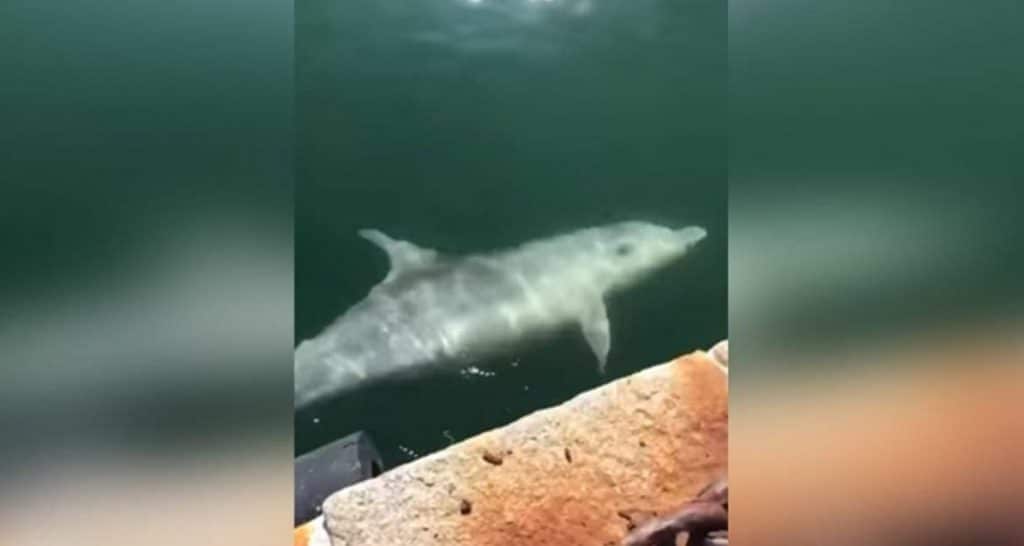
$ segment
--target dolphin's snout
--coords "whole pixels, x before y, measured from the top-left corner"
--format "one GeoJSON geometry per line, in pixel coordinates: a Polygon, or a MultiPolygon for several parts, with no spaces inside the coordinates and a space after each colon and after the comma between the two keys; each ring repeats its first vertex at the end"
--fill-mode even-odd
{"type": "Polygon", "coordinates": [[[697,226],[689,226],[676,231],[675,233],[685,242],[689,244],[694,244],[702,240],[707,236],[707,232],[703,227],[697,226]]]}

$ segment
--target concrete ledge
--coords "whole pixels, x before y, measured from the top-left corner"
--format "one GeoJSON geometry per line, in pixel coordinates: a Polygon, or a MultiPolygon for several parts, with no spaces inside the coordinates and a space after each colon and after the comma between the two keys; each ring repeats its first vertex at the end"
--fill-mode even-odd
{"type": "Polygon", "coordinates": [[[667,511],[696,494],[705,484],[724,473],[727,463],[728,385],[726,364],[714,358],[728,358],[726,352],[697,352],[651,368],[580,395],[559,406],[533,413],[505,427],[492,430],[332,495],[324,504],[325,526],[333,546],[597,546],[618,543],[626,533],[629,512],[667,511]]]}

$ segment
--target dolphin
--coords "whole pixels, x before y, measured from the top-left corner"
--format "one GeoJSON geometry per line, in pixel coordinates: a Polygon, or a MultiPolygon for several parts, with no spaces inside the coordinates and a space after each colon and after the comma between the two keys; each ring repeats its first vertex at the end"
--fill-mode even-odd
{"type": "Polygon", "coordinates": [[[706,236],[706,230],[697,226],[675,229],[637,220],[589,228],[524,243],[517,247],[485,254],[454,256],[394,239],[376,229],[360,229],[359,235],[382,249],[389,256],[390,270],[362,301],[358,302],[315,337],[301,342],[294,353],[295,405],[300,409],[378,381],[448,366],[464,366],[487,357],[493,357],[577,323],[604,374],[612,341],[605,301],[609,294],[631,287],[651,273],[679,259],[706,236]]]}

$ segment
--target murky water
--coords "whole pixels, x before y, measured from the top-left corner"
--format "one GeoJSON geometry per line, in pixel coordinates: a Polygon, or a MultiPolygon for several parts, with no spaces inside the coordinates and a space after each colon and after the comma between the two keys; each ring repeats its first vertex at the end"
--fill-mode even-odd
{"type": "Polygon", "coordinates": [[[408,382],[370,388],[295,419],[297,454],[357,429],[371,433],[390,467],[567,398],[601,383],[727,337],[726,104],[726,4],[712,1],[644,0],[625,2],[606,0],[430,0],[411,2],[308,0],[296,4],[296,105],[298,138],[296,194],[296,341],[309,338],[361,298],[387,273],[387,258],[355,232],[368,226],[427,247],[458,254],[492,250],[573,229],[627,219],[639,219],[676,226],[696,223],[707,228],[710,236],[688,258],[608,302],[613,342],[607,377],[600,376],[590,350],[575,328],[522,352],[408,382]]]}

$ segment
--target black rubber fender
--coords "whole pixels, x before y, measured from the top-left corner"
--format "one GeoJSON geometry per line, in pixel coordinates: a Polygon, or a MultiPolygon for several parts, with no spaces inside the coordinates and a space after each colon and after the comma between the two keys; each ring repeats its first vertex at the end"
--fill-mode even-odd
{"type": "Polygon", "coordinates": [[[300,456],[295,459],[295,526],[299,525],[320,516],[320,507],[327,497],[337,491],[354,484],[379,475],[384,469],[381,457],[370,437],[364,432],[360,431],[341,438],[300,456]]]}

